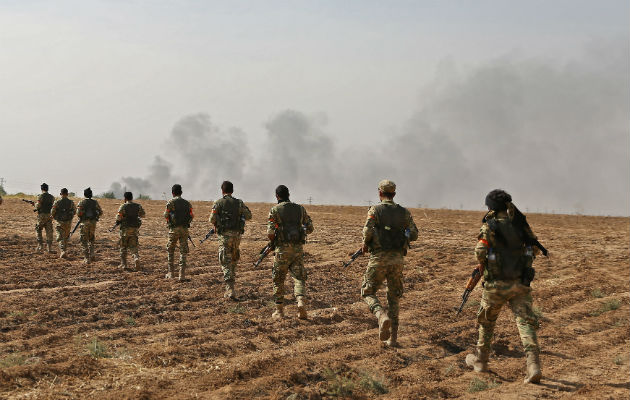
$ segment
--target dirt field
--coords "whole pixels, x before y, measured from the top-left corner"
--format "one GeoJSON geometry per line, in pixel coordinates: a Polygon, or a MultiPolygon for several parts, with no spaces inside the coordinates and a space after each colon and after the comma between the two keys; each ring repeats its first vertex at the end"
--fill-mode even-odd
{"type": "MultiPolygon", "coordinates": [[[[367,259],[363,257],[345,270],[340,265],[359,245],[366,207],[307,206],[316,228],[305,247],[310,311],[308,321],[297,320],[294,298],[288,296],[287,319],[271,321],[271,258],[255,270],[251,263],[265,243],[265,222],[270,204],[250,204],[254,217],[244,233],[237,279],[238,302],[224,300],[216,239],[190,250],[190,282],[181,283],[163,279],[166,269],[166,229],[162,220],[163,201],[143,201],[147,216],[140,232],[142,272],[120,272],[116,233],[107,233],[120,201],[100,200],[105,213],[97,229],[97,263],[82,265],[78,237],[73,235],[69,260],[59,260],[57,247],[54,254],[35,253],[35,216],[29,205],[10,197],[0,208],[0,398],[240,398],[311,399],[331,397],[404,399],[433,398],[626,398],[630,397],[629,219],[562,215],[528,215],[532,227],[553,256],[535,260],[534,300],[541,315],[540,343],[542,348],[543,381],[538,385],[524,385],[525,360],[511,312],[506,309],[499,318],[489,373],[477,375],[466,368],[463,360],[476,341],[475,316],[481,289],[477,287],[459,318],[454,314],[466,281],[474,265],[473,252],[482,212],[412,209],[421,236],[406,259],[405,294],[401,302],[400,349],[385,348],[377,340],[377,324],[358,294],[367,259]]],[[[191,230],[196,242],[206,234],[211,203],[194,202],[197,217],[191,230]]],[[[289,293],[293,284],[287,279],[289,293]]]]}

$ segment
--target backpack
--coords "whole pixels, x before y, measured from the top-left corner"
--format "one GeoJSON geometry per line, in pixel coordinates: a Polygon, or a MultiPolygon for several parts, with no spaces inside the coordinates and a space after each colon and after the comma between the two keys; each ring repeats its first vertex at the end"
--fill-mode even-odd
{"type": "Polygon", "coordinates": [[[280,205],[277,210],[280,220],[279,233],[278,238],[280,242],[294,244],[305,243],[306,239],[306,233],[302,226],[303,212],[302,206],[295,203],[287,202],[280,205]]]}
{"type": "Polygon", "coordinates": [[[405,234],[406,224],[406,209],[397,204],[379,204],[375,206],[375,213],[377,222],[375,228],[375,232],[382,250],[404,250],[407,243],[407,238],[405,234]]]}

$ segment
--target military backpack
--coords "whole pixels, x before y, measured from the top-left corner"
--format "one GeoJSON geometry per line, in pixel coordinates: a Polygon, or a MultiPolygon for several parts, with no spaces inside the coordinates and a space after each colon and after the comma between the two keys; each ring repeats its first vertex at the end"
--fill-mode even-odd
{"type": "Polygon", "coordinates": [[[375,206],[375,212],[376,220],[375,233],[382,250],[405,250],[407,242],[407,238],[405,234],[406,224],[406,209],[397,204],[386,204],[382,203],[375,206]]]}
{"type": "Polygon", "coordinates": [[[38,210],[38,214],[50,213],[53,205],[54,203],[54,196],[46,192],[47,193],[42,193],[40,196],[40,206],[38,210]]]}
{"type": "Polygon", "coordinates": [[[55,219],[59,221],[68,221],[72,220],[73,216],[72,207],[72,201],[66,197],[62,197],[58,202],[56,208],[55,219]]]}
{"type": "Polygon", "coordinates": [[[242,234],[244,231],[244,219],[240,216],[241,200],[229,196],[225,196],[216,202],[217,220],[217,233],[221,234],[227,231],[238,231],[242,234]]]}
{"type": "Polygon", "coordinates": [[[89,199],[84,199],[82,202],[82,208],[83,214],[81,218],[81,220],[98,220],[98,216],[96,204],[97,204],[95,200],[91,199],[87,198],[89,199]]]}
{"type": "Polygon", "coordinates": [[[522,279],[524,284],[529,285],[533,277],[534,272],[532,267],[533,255],[531,247],[526,246],[522,238],[522,234],[513,224],[508,218],[501,218],[491,217],[486,221],[491,232],[494,232],[494,247],[489,249],[488,258],[488,265],[484,274],[486,280],[490,281],[495,280],[515,280],[522,279]]]}
{"type": "Polygon", "coordinates": [[[121,225],[124,227],[131,227],[136,228],[140,227],[141,223],[141,219],[139,217],[140,205],[136,203],[125,203],[122,210],[124,215],[123,220],[122,218],[121,225]]]}
{"type": "Polygon", "coordinates": [[[279,231],[277,234],[278,240],[282,243],[298,244],[306,242],[306,232],[302,225],[303,215],[303,209],[301,205],[291,202],[287,202],[280,205],[277,210],[280,221],[279,227],[279,231]]]}
{"type": "Polygon", "coordinates": [[[189,202],[181,197],[176,198],[172,200],[174,210],[170,212],[170,225],[175,227],[180,226],[189,227],[192,220],[191,213],[191,206],[189,202]]]}

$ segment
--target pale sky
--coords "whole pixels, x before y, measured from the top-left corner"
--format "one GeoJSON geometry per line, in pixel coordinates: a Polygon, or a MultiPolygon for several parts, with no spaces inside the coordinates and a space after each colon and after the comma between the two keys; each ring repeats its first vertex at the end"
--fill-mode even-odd
{"type": "MultiPolygon", "coordinates": [[[[8,191],[36,193],[42,180],[50,184],[55,195],[62,185],[78,193],[89,184],[98,194],[122,176],[146,176],[154,156],[170,154],[165,144],[176,122],[188,114],[207,113],[216,126],[226,129],[236,127],[245,132],[253,156],[265,159],[266,123],[283,111],[291,108],[310,116],[326,116],[325,130],[340,148],[349,149],[356,143],[376,142],[399,130],[422,107],[444,65],[456,64],[460,68],[474,68],[505,56],[567,63],[598,40],[621,40],[628,44],[630,6],[627,1],[364,1],[5,1],[0,1],[0,136],[0,174],[8,191]]],[[[369,194],[360,193],[354,202],[358,204],[369,194]]],[[[620,212],[603,209],[592,212],[620,212]]]]}

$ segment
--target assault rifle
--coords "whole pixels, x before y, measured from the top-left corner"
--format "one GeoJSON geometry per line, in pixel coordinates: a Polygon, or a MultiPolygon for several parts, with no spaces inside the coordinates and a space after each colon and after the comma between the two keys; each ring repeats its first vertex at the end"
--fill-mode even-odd
{"type": "Polygon", "coordinates": [[[484,270],[484,266],[480,264],[473,271],[471,276],[468,281],[464,292],[462,295],[462,301],[457,311],[456,315],[459,315],[468,299],[471,293],[479,281],[482,275],[484,270]]]}
{"type": "Polygon", "coordinates": [[[192,246],[196,248],[196,247],[190,235],[188,235],[188,239],[192,245],[192,246]]]}
{"type": "Polygon", "coordinates": [[[356,252],[352,254],[350,260],[346,262],[343,263],[343,267],[346,268],[360,256],[364,254],[363,252],[363,248],[359,248],[356,252]]]}
{"type": "Polygon", "coordinates": [[[258,259],[253,263],[254,267],[258,267],[265,257],[275,249],[275,240],[270,242],[260,251],[260,255],[258,259]]]}
{"type": "Polygon", "coordinates": [[[107,230],[110,232],[112,232],[117,226],[121,224],[121,221],[116,221],[116,222],[112,227],[107,230]]]}
{"type": "Polygon", "coordinates": [[[76,230],[81,222],[81,219],[79,218],[76,224],[71,232],[69,236],[69,238],[73,235],[76,230]]]}
{"type": "Polygon", "coordinates": [[[24,199],[20,199],[24,202],[31,204],[33,206],[35,206],[35,202],[31,200],[24,199]]]}
{"type": "Polygon", "coordinates": [[[200,245],[204,243],[203,242],[210,238],[214,233],[215,235],[215,228],[213,228],[205,235],[204,239],[200,240],[200,245]]]}

